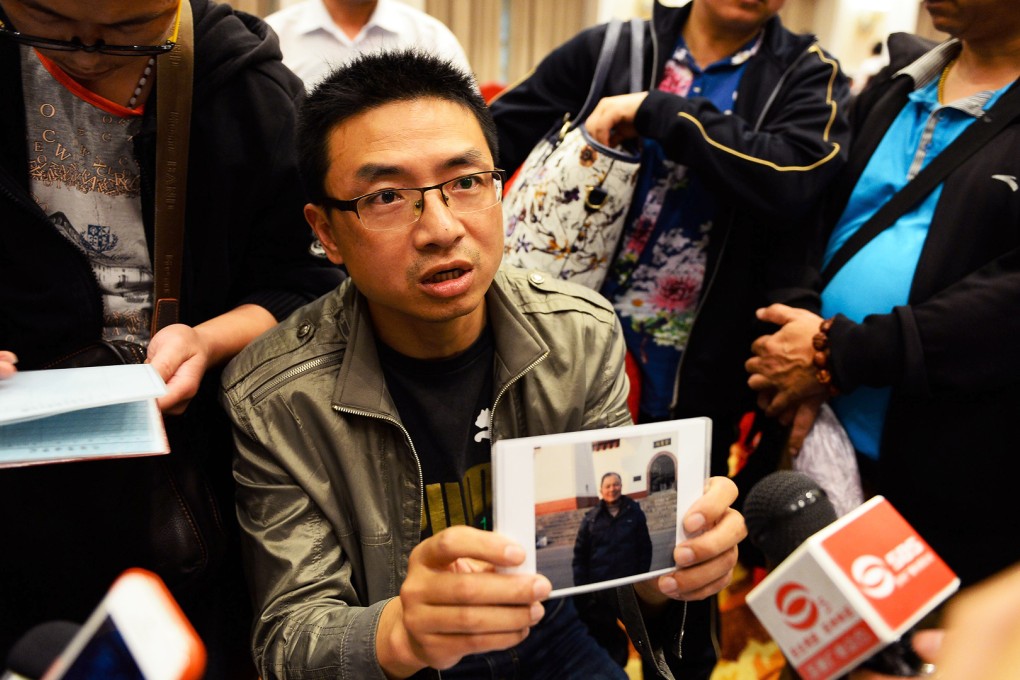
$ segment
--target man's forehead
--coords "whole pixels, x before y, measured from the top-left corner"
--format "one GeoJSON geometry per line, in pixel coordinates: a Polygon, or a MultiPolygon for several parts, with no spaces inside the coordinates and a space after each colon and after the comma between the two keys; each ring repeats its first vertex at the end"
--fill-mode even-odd
{"type": "Polygon", "coordinates": [[[471,110],[461,103],[436,98],[393,101],[361,112],[336,123],[329,136],[329,153],[332,170],[340,170],[343,174],[367,181],[421,172],[452,170],[462,168],[488,169],[492,167],[493,160],[480,124],[471,110]]]}
{"type": "MultiPolygon", "coordinates": [[[[354,176],[360,180],[369,181],[404,174],[414,167],[419,167],[420,165],[416,158],[409,158],[403,163],[387,163],[365,162],[354,168],[354,176]]],[[[476,148],[470,148],[462,152],[438,159],[435,163],[436,169],[443,170],[453,170],[466,167],[483,167],[491,164],[486,154],[476,148]]]]}

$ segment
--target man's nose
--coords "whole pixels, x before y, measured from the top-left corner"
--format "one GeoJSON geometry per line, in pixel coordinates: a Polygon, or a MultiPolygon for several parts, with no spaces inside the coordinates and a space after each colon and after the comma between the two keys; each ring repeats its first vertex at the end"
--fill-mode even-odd
{"type": "Polygon", "coordinates": [[[450,247],[464,235],[465,229],[459,218],[450,209],[447,205],[440,189],[426,191],[423,197],[422,213],[416,225],[415,232],[416,245],[420,248],[436,245],[442,247],[450,247]]]}
{"type": "Polygon", "coordinates": [[[69,35],[65,38],[70,41],[78,40],[84,45],[93,45],[101,41],[105,42],[102,32],[99,26],[95,24],[83,23],[78,23],[68,28],[69,35]]]}

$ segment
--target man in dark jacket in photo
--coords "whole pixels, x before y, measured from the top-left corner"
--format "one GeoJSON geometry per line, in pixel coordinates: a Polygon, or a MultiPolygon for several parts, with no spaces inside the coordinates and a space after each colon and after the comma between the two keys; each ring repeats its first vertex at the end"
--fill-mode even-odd
{"type": "MultiPolygon", "coordinates": [[[[652,557],[652,544],[645,515],[638,503],[622,493],[622,478],[617,472],[606,472],[600,480],[600,502],[583,516],[575,541],[572,561],[573,585],[580,586],[640,574],[649,570],[652,557]]],[[[626,665],[629,651],[626,636],[618,625],[612,607],[606,605],[605,590],[578,595],[574,598],[580,616],[596,639],[622,667],[626,665]]]]}

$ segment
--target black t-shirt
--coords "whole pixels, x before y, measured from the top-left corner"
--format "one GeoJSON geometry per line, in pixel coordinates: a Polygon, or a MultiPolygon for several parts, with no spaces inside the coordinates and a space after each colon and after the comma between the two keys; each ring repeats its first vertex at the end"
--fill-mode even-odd
{"type": "Polygon", "coordinates": [[[422,360],[405,356],[380,342],[378,352],[387,387],[394,401],[403,424],[409,433],[420,462],[423,477],[425,506],[423,516],[422,539],[451,525],[464,524],[488,530],[492,529],[491,456],[489,423],[493,386],[494,340],[487,326],[477,341],[465,351],[450,359],[422,360]]]}

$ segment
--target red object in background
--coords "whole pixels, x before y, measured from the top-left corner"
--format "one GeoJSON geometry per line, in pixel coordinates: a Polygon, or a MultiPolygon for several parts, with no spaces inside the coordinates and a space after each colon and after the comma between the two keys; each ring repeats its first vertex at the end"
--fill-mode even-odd
{"type": "Polygon", "coordinates": [[[625,360],[625,367],[626,373],[630,382],[628,397],[627,401],[633,422],[637,423],[639,411],[641,386],[641,377],[639,368],[631,353],[627,350],[625,360]]]}
{"type": "Polygon", "coordinates": [[[482,96],[486,103],[491,102],[493,98],[505,89],[505,84],[494,81],[490,81],[479,84],[479,89],[482,96]]]}

